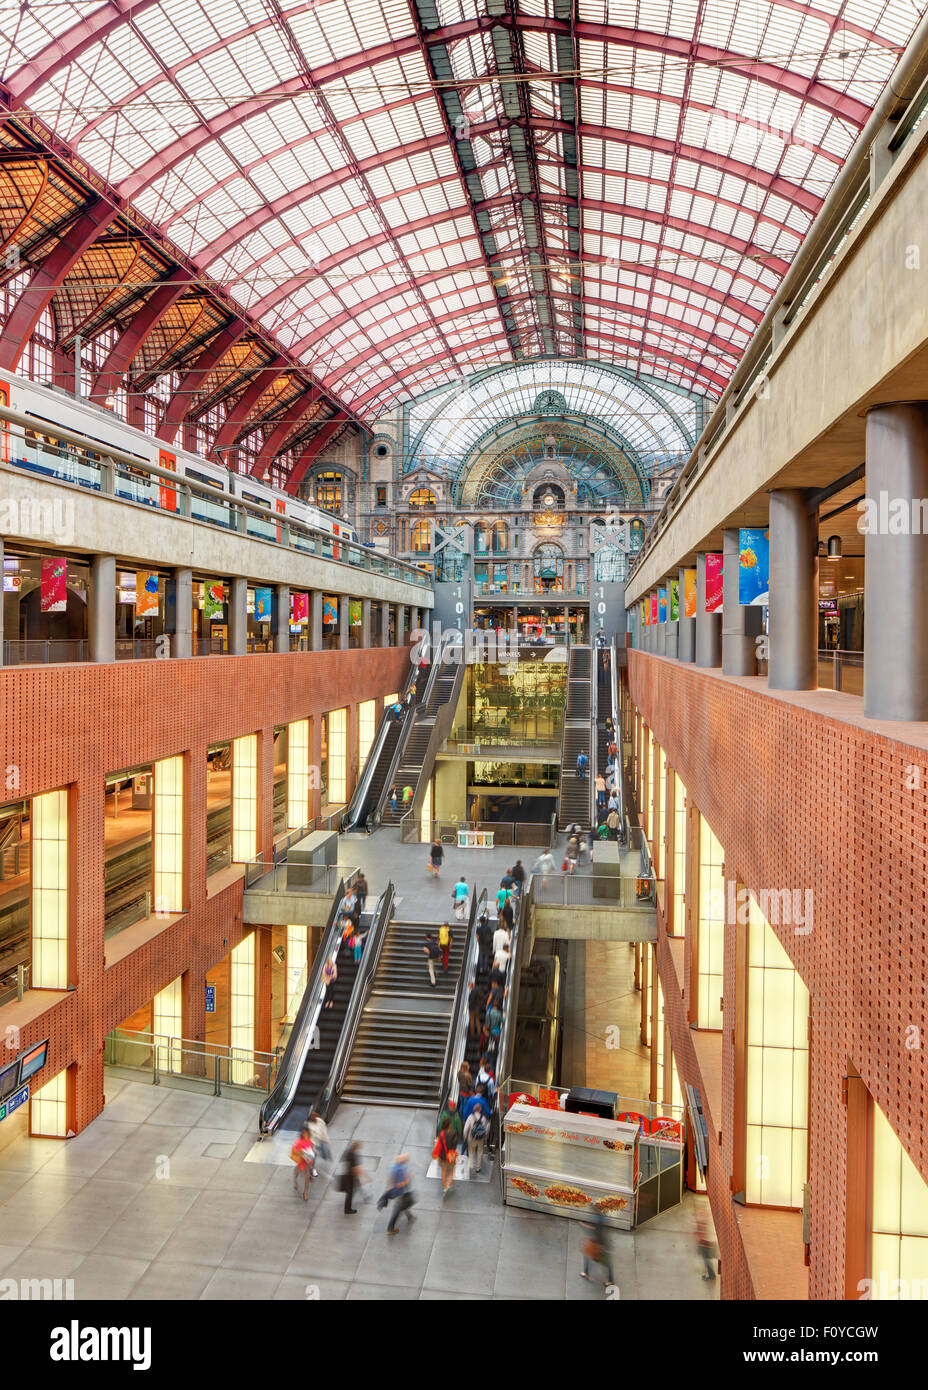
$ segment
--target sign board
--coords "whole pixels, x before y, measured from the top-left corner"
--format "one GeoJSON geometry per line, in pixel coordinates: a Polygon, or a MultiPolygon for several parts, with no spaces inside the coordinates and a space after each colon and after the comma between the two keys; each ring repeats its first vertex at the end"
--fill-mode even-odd
{"type": "Polygon", "coordinates": [[[10,1096],[8,1100],[0,1104],[0,1121],[4,1120],[29,1099],[29,1089],[28,1084],[14,1094],[10,1096]]]}
{"type": "Polygon", "coordinates": [[[215,985],[211,984],[206,984],[205,989],[205,1013],[215,1013],[215,985]]]}

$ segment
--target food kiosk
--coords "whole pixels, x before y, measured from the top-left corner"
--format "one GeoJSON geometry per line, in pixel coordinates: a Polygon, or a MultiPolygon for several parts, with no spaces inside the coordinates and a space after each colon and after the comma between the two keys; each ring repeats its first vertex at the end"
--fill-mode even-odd
{"type": "Polygon", "coordinates": [[[518,1102],[512,1104],[504,1120],[503,1170],[504,1200],[508,1204],[584,1220],[595,1211],[616,1228],[630,1230],[635,1222],[635,1199],[639,1174],[638,1157],[639,1125],[590,1115],[568,1113],[518,1102]]]}

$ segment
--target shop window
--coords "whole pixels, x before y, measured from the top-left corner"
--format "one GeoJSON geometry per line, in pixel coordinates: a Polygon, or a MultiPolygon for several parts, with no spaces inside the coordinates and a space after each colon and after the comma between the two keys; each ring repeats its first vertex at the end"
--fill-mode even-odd
{"type": "Polygon", "coordinates": [[[879,1106],[871,1099],[872,1172],[870,1261],[871,1299],[928,1300],[928,1188],[879,1106]]]}
{"type": "Polygon", "coordinates": [[[34,797],[32,801],[32,952],[31,987],[37,989],[66,990],[68,982],[68,794],[65,788],[34,797]]]}
{"type": "Polygon", "coordinates": [[[808,1085],[808,1030],[809,998],[807,989],[758,905],[750,898],[748,918],[748,963],[745,1096],[746,1134],[745,1159],[745,1199],[748,1203],[801,1209],[807,1173],[808,1085]]]}
{"type": "Polygon", "coordinates": [[[251,734],[233,740],[232,778],[232,862],[249,862],[257,859],[258,802],[257,789],[257,734],[251,734]]]}
{"type": "Polygon", "coordinates": [[[184,911],[183,859],[184,855],[184,760],[182,754],[157,761],[154,765],[154,906],[156,913],[175,913],[184,911]]]}
{"type": "Polygon", "coordinates": [[[705,818],[700,816],[699,919],[697,949],[697,1028],[722,1030],[722,1012],[725,890],[722,847],[705,818]]]}
{"type": "Polygon", "coordinates": [[[340,472],[328,471],[317,474],[315,482],[315,497],[316,505],[329,512],[340,513],[342,509],[343,494],[342,483],[342,476],[340,472]]]}
{"type": "Polygon", "coordinates": [[[376,486],[376,506],[379,508],[383,508],[387,506],[387,486],[376,486]]]}

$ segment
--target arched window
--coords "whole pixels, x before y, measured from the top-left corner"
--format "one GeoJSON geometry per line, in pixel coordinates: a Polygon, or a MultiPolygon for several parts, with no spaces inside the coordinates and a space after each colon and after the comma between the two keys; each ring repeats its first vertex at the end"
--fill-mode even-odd
{"type": "Polygon", "coordinates": [[[596,582],[619,582],[625,579],[627,562],[626,557],[622,550],[610,544],[604,544],[595,552],[594,567],[594,577],[596,582]]]}
{"type": "Polygon", "coordinates": [[[535,509],[541,508],[551,510],[563,508],[565,504],[565,496],[563,488],[555,482],[545,482],[535,487],[533,494],[533,505],[535,509]]]}
{"type": "Polygon", "coordinates": [[[413,527],[412,532],[412,550],[416,553],[431,553],[431,521],[417,521],[413,527]]]}
{"type": "Polygon", "coordinates": [[[474,526],[474,553],[477,555],[482,555],[487,553],[489,549],[489,537],[490,535],[488,523],[479,520],[474,526]]]}
{"type": "Polygon", "coordinates": [[[408,504],[411,509],[435,508],[436,504],[436,495],[431,489],[425,488],[418,488],[410,495],[408,504]]]}
{"type": "Polygon", "coordinates": [[[315,482],[315,497],[316,505],[325,510],[335,513],[340,513],[342,509],[343,492],[341,472],[327,471],[317,474],[315,482]]]}
{"type": "Polygon", "coordinates": [[[559,546],[553,543],[543,543],[537,547],[533,555],[533,570],[534,588],[536,592],[561,591],[564,585],[564,559],[563,552],[559,546]]]}
{"type": "Polygon", "coordinates": [[[492,550],[494,554],[504,554],[508,552],[509,544],[508,525],[504,522],[500,520],[493,523],[491,535],[492,545],[492,550]]]}
{"type": "Polygon", "coordinates": [[[635,517],[630,521],[629,530],[631,545],[633,551],[637,551],[642,545],[645,533],[645,523],[641,518],[635,517]]]}

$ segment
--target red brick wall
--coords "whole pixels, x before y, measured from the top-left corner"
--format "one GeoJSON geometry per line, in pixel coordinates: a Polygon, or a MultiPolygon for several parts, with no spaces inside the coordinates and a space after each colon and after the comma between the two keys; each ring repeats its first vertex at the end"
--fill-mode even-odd
{"type": "MultiPolygon", "coordinates": [[[[790,926],[775,929],[809,990],[812,1023],[810,1124],[811,1238],[810,1298],[844,1298],[845,1198],[847,1131],[841,1081],[851,1058],[923,1177],[928,1181],[928,1071],[925,1048],[906,1047],[906,1029],[914,1023],[926,1039],[925,981],[928,977],[928,819],[928,757],[921,749],[777,698],[763,687],[746,686],[677,662],[634,651],[629,653],[630,695],[724,847],[726,873],[752,888],[813,889],[815,922],[809,935],[796,935],[790,926]],[[907,788],[907,769],[921,767],[921,791],[907,788]]],[[[731,1124],[733,951],[726,951],[722,1126],[731,1124]]],[[[684,1018],[668,1001],[673,1041],[684,1080],[695,1061],[684,1018]]],[[[727,1193],[714,1193],[713,1208],[725,1236],[727,1193]]],[[[723,1144],[725,1165],[731,1164],[731,1135],[723,1144]]]]}
{"type": "Polygon", "coordinates": [[[71,787],[71,865],[72,979],[78,988],[34,1017],[38,992],[0,1010],[0,1033],[8,1023],[21,1024],[21,1045],[50,1036],[49,1065],[35,1080],[41,1086],[65,1065],[77,1064],[72,1125],[79,1131],[101,1110],[103,1102],[102,1046],[105,1034],[149,1001],[155,993],[185,971],[186,1016],[202,1037],[205,973],[242,939],[242,884],[236,881],[207,899],[205,868],[206,814],[206,751],[208,744],[258,731],[261,735],[262,848],[270,849],[273,768],[270,753],[274,726],[386,695],[399,688],[409,667],[405,648],[356,650],[0,670],[0,786],[9,786],[8,767],[18,767],[18,790],[0,791],[0,800],[15,800],[64,786],[71,787]],[[187,807],[190,827],[188,912],[130,955],[104,970],[104,774],[186,751],[189,755],[187,807]]]}

